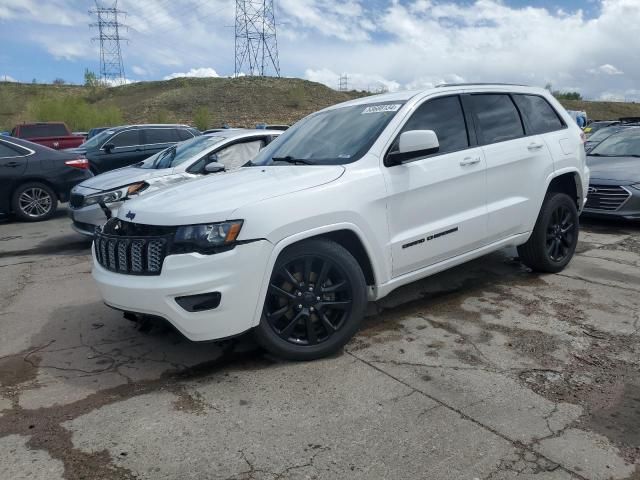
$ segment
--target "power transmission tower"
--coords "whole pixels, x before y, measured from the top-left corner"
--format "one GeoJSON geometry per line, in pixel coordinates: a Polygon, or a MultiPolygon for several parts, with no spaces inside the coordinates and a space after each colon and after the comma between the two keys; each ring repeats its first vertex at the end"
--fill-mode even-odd
{"type": "Polygon", "coordinates": [[[263,76],[271,74],[280,78],[280,71],[276,33],[276,27],[273,0],[236,0],[235,37],[235,76],[243,74],[263,76]],[[248,68],[247,72],[243,72],[243,68],[248,68]]]}
{"type": "Polygon", "coordinates": [[[98,29],[98,36],[91,39],[100,42],[100,76],[103,82],[108,83],[124,83],[125,79],[125,73],[124,69],[120,42],[129,40],[121,36],[120,31],[127,28],[124,24],[120,22],[118,16],[127,13],[118,9],[117,5],[118,1],[114,1],[111,7],[101,6],[98,0],[95,0],[95,8],[88,13],[97,16],[97,22],[90,24],[90,27],[98,29]]]}
{"type": "Polygon", "coordinates": [[[348,78],[347,74],[343,74],[345,75],[340,75],[339,80],[339,91],[348,91],[348,78]]]}

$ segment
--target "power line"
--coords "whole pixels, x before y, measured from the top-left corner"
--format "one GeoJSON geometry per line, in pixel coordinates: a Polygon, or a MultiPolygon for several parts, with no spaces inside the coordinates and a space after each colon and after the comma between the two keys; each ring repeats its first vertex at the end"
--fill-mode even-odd
{"type": "Polygon", "coordinates": [[[273,0],[236,0],[235,35],[235,76],[245,73],[251,75],[265,76],[271,73],[279,78],[280,72],[276,32],[276,27],[273,0]],[[249,68],[244,73],[243,68],[249,68]]]}
{"type": "Polygon", "coordinates": [[[339,76],[339,91],[348,91],[348,78],[347,74],[344,74],[339,76]]]}
{"type": "Polygon", "coordinates": [[[120,35],[120,30],[127,28],[124,24],[119,21],[118,15],[124,15],[125,12],[117,8],[117,0],[115,0],[111,7],[107,7],[101,6],[97,0],[95,2],[96,8],[88,13],[97,17],[97,22],[89,24],[91,28],[97,28],[99,35],[91,40],[100,42],[100,76],[105,83],[113,82],[125,83],[125,74],[122,57],[120,41],[129,41],[120,35]]]}

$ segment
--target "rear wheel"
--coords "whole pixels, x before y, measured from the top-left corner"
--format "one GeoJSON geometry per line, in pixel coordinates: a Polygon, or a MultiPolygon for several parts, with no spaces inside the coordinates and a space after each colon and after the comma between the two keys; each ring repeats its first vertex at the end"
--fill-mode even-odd
{"type": "Polygon", "coordinates": [[[556,273],[564,269],[573,257],[578,239],[579,227],[577,207],[575,202],[569,195],[562,193],[552,192],[547,194],[531,236],[525,244],[518,247],[519,256],[523,263],[535,271],[551,273],[556,273]]]}
{"type": "Polygon", "coordinates": [[[31,182],[19,186],[14,192],[12,198],[12,207],[15,214],[20,220],[32,222],[46,220],[52,217],[57,208],[58,201],[55,193],[48,185],[38,182],[31,182]]]}
{"type": "Polygon", "coordinates": [[[359,328],[366,308],[366,284],[362,270],[353,256],[342,246],[328,240],[319,239],[306,241],[288,248],[279,257],[272,273],[260,323],[255,330],[256,339],[267,350],[280,357],[292,360],[311,360],[326,356],[342,348],[359,328]]]}

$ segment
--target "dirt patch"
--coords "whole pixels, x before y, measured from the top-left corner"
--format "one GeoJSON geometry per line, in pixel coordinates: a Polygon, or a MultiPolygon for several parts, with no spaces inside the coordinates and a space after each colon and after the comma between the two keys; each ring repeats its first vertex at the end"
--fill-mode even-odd
{"type": "Polygon", "coordinates": [[[0,385],[3,387],[14,387],[35,380],[38,370],[38,365],[40,362],[40,357],[31,355],[28,362],[22,355],[14,355],[0,360],[0,385]]]}

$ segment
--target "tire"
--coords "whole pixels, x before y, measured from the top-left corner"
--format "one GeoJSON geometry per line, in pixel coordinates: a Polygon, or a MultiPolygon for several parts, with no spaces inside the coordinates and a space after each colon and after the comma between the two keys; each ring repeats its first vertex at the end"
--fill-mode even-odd
{"type": "Polygon", "coordinates": [[[43,221],[52,217],[56,212],[58,201],[56,194],[48,185],[38,182],[29,182],[19,186],[13,193],[12,198],[12,210],[18,219],[29,222],[43,221]]]}
{"type": "Polygon", "coordinates": [[[555,192],[550,192],[546,195],[533,231],[528,241],[524,244],[518,247],[518,253],[522,262],[534,271],[548,273],[556,273],[562,271],[573,257],[577,245],[579,229],[579,222],[577,209],[575,201],[567,194],[555,192]]]}
{"type": "Polygon", "coordinates": [[[285,359],[300,361],[317,359],[331,354],[342,348],[358,330],[364,316],[367,302],[366,282],[361,267],[352,255],[342,246],[329,240],[315,239],[302,242],[287,248],[280,254],[272,273],[260,323],[253,331],[258,343],[272,354],[285,359]]]}

